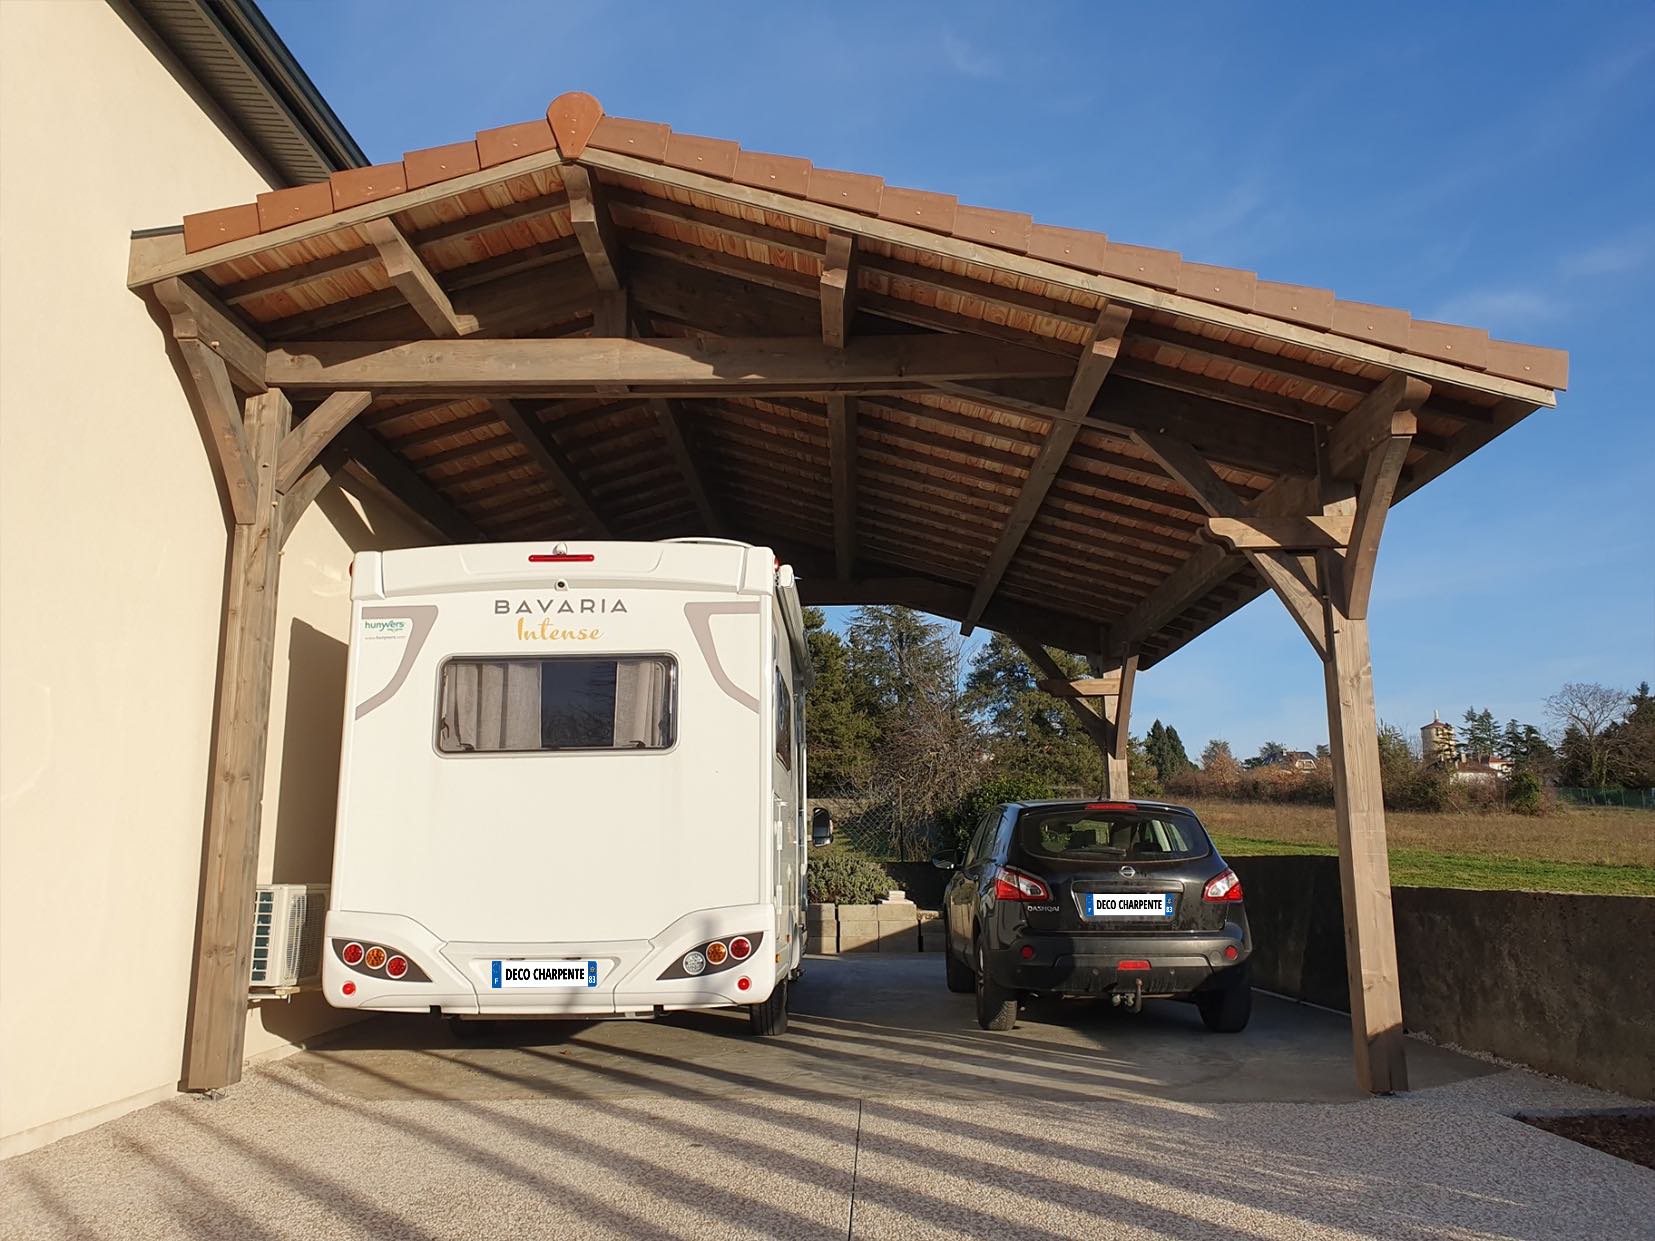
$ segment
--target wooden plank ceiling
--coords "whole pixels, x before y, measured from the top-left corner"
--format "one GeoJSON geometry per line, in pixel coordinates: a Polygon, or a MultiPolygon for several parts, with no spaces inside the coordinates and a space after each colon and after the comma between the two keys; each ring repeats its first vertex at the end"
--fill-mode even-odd
{"type": "MultiPolygon", "coordinates": [[[[864,352],[950,337],[1017,361],[1014,378],[932,369],[918,378],[836,384],[819,376],[744,385],[592,383],[578,394],[478,379],[434,394],[379,390],[341,443],[437,525],[495,540],[725,536],[773,546],[800,569],[808,599],[909,602],[966,622],[1022,631],[1083,652],[1131,640],[1149,666],[1260,593],[1262,582],[1237,552],[1211,573],[1204,509],[1133,436],[1166,433],[1193,444],[1243,501],[1285,480],[1315,479],[1319,438],[1397,369],[1424,374],[1432,384],[1398,494],[1405,495],[1543,404],[1567,376],[1562,355],[1221,269],[878,182],[610,117],[582,97],[563,97],[548,118],[199,216],[134,256],[135,288],[179,278],[297,374],[325,353],[308,344],[630,336],[649,340],[800,337],[842,352],[847,376],[864,352]]],[[[290,389],[303,415],[328,395],[295,378],[290,389]]]]}

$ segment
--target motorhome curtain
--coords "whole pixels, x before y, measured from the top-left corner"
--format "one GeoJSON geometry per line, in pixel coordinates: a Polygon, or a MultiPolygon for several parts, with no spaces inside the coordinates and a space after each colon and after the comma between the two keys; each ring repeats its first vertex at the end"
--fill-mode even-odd
{"type": "Polygon", "coordinates": [[[452,663],[445,669],[442,749],[451,750],[519,750],[540,748],[541,740],[541,678],[539,661],[468,661],[452,663]]]}
{"type": "Polygon", "coordinates": [[[658,747],[670,744],[671,738],[665,735],[665,710],[668,699],[668,667],[662,660],[623,660],[616,667],[614,718],[614,743],[618,748],[658,747]]]}

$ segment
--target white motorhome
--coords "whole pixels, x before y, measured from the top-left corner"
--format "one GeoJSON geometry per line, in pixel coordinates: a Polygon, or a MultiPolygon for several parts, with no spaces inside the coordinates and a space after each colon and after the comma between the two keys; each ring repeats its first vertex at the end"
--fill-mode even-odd
{"type": "Polygon", "coordinates": [[[800,972],[804,934],[805,772],[802,698],[812,676],[794,575],[769,549],[713,539],[646,543],[484,544],[358,554],[352,569],[353,611],[336,839],[322,987],[334,1006],[466,1018],[640,1016],[681,1009],[744,1005],[758,1034],[785,1029],[787,984],[800,972]]]}

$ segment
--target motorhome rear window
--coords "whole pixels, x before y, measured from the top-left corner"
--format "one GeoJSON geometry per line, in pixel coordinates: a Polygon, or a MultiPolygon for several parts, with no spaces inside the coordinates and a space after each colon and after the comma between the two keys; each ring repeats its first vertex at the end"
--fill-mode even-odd
{"type": "Polygon", "coordinates": [[[675,661],[665,656],[612,658],[567,656],[526,659],[454,658],[442,665],[439,699],[438,748],[444,754],[592,750],[652,750],[669,748],[675,741],[675,661]]]}

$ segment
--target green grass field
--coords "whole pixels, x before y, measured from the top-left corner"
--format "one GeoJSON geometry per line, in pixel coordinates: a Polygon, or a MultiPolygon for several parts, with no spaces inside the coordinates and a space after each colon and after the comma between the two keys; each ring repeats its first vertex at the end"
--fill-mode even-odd
{"type": "MultiPolygon", "coordinates": [[[[1550,891],[1655,896],[1655,813],[1624,809],[1572,808],[1541,818],[1501,814],[1424,814],[1393,812],[1386,815],[1393,885],[1550,891]]],[[[1222,852],[1231,856],[1336,853],[1333,814],[1330,808],[1252,803],[1208,802],[1194,806],[1222,852]]]]}

